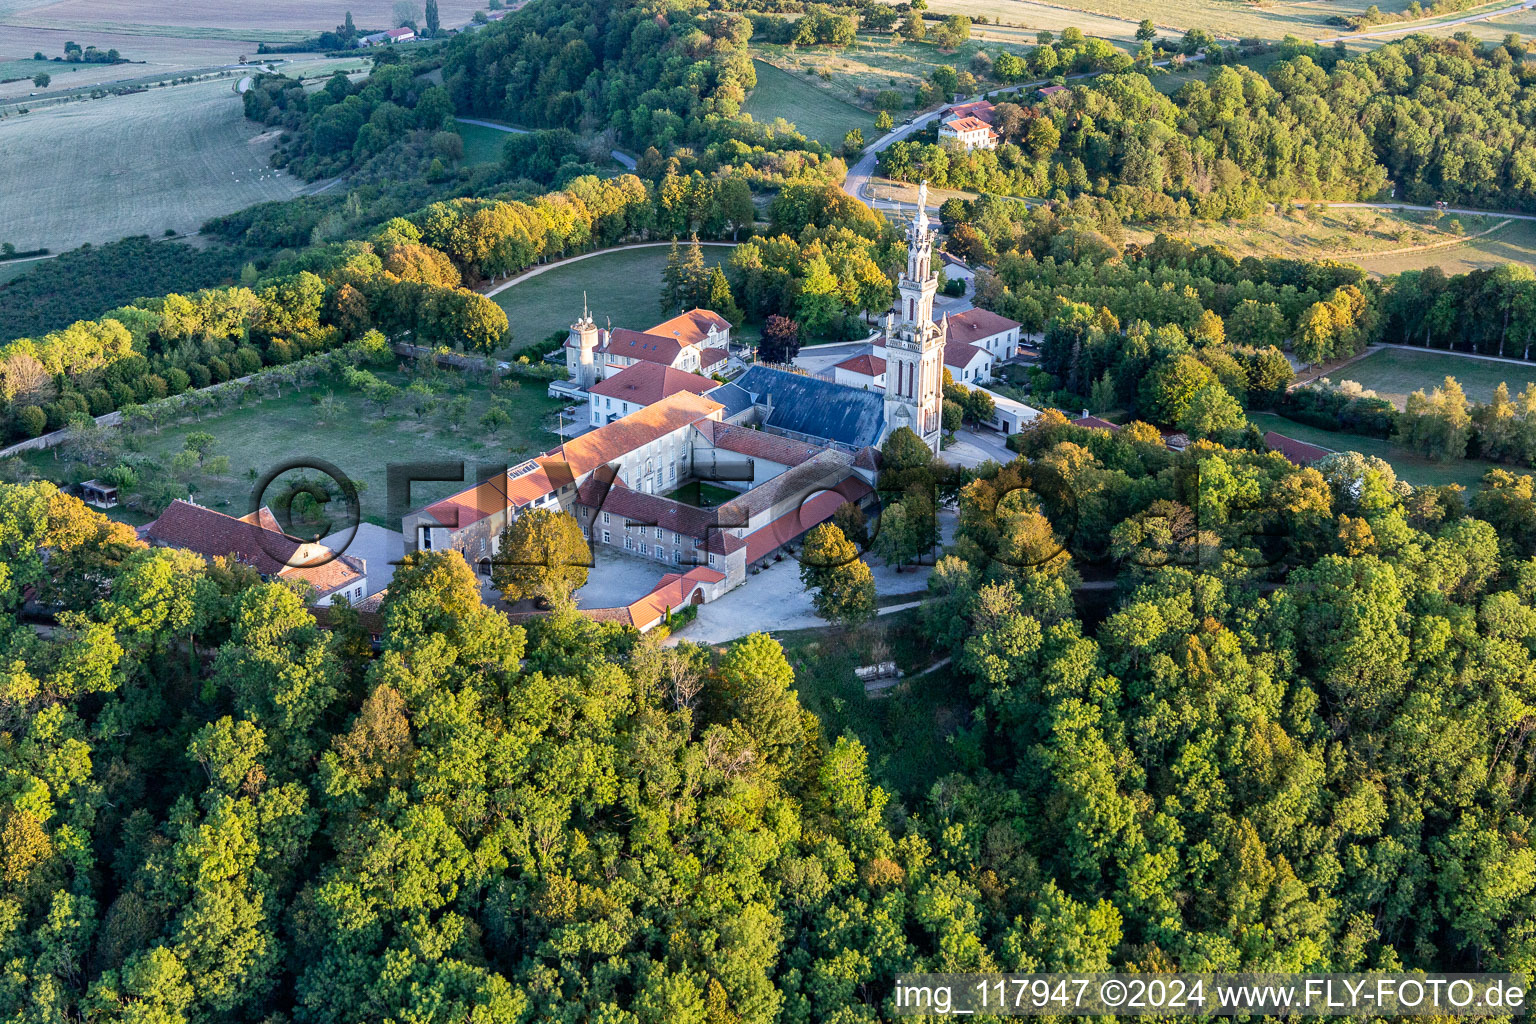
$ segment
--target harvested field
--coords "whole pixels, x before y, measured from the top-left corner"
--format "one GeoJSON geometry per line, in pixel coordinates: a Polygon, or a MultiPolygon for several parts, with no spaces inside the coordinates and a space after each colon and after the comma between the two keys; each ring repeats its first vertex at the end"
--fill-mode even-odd
{"type": "Polygon", "coordinates": [[[45,246],[57,252],[88,242],[105,242],[131,235],[195,231],[206,218],[263,201],[287,199],[297,194],[304,183],[269,166],[272,140],[253,144],[262,127],[244,119],[241,104],[225,79],[100,100],[43,107],[29,114],[0,121],[0,149],[9,156],[0,166],[0,220],[8,240],[23,250],[45,246]]]}

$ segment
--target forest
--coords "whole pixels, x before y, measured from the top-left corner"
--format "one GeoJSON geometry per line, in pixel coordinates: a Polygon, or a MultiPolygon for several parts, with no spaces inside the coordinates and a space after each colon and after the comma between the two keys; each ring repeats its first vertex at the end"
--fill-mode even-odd
{"type": "Polygon", "coordinates": [[[891,978],[909,970],[1528,970],[1536,966],[1536,864],[1530,856],[1536,684],[1536,499],[1531,478],[1500,472],[1468,506],[1455,488],[1407,488],[1380,461],[1344,454],[1304,470],[1271,453],[1201,443],[1174,455],[1146,425],[1092,432],[1051,414],[1023,439],[1026,461],[940,477],[911,435],[888,441],[882,483],[889,514],[935,488],[955,495],[961,526],[932,573],[922,627],[936,654],[952,655],[974,698],[969,768],[904,801],[878,786],[858,741],[825,734],[801,704],[780,646],[759,633],[722,648],[674,646],[563,609],[519,627],[482,604],[470,567],[453,552],[412,555],[398,570],[376,627],[342,606],[320,628],[297,593],[235,564],[154,548],[47,484],[0,485],[1,615],[10,799],[0,816],[0,895],[8,969],[0,1000],[14,1019],[172,1022],[206,1020],[604,1021],[650,1023],[888,1020],[891,978]],[[1120,583],[1111,613],[1090,625],[1073,606],[1079,574],[1109,567],[1120,583]],[[42,609],[58,624],[43,631],[19,617],[42,609]]]}
{"type": "Polygon", "coordinates": [[[1054,198],[1090,194],[1110,199],[1123,217],[1150,221],[1248,216],[1268,203],[1296,199],[1355,200],[1395,194],[1399,200],[1420,204],[1438,201],[1499,209],[1536,209],[1536,170],[1530,126],[1518,112],[1530,103],[1536,75],[1517,36],[1502,45],[1414,36],[1341,61],[1330,51],[1296,52],[1261,75],[1243,66],[1224,66],[1164,97],[1140,70],[1103,75],[1027,107],[1007,103],[999,147],[956,154],[934,142],[900,141],[881,153],[880,174],[912,182],[923,178],[940,187],[1054,198]]]}

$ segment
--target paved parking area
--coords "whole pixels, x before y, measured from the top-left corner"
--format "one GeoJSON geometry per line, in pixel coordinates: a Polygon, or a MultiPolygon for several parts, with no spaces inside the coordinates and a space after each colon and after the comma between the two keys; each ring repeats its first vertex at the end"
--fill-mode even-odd
{"type": "Polygon", "coordinates": [[[590,569],[587,583],[576,594],[578,605],[584,608],[606,608],[626,605],[649,593],[666,573],[674,571],[662,563],[600,545],[596,548],[594,568],[590,569]]]}
{"type": "Polygon", "coordinates": [[[371,596],[386,588],[391,582],[396,563],[403,557],[403,535],[398,531],[389,530],[371,523],[359,523],[355,536],[349,538],[347,530],[322,538],[322,543],[342,553],[364,559],[367,575],[367,596],[371,596]]]}

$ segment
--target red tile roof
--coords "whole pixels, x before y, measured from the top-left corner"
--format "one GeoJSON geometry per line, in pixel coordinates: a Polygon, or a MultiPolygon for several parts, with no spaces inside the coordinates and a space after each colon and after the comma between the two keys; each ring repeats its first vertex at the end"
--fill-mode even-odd
{"type": "Polygon", "coordinates": [[[157,544],[182,548],[207,558],[230,557],[254,568],[264,576],[302,579],[313,584],[319,597],[353,584],[362,578],[362,564],[355,559],[336,555],[322,545],[310,544],[276,530],[266,529],[246,519],[266,520],[259,513],[245,519],[233,517],[179,498],[141,532],[143,537],[157,544]]]}
{"type": "Polygon", "coordinates": [[[1307,466],[1330,454],[1334,454],[1333,450],[1298,440],[1269,430],[1264,436],[1264,442],[1270,449],[1280,452],[1286,459],[1299,466],[1307,466]]]}
{"type": "Polygon", "coordinates": [[[596,474],[577,491],[577,504],[594,512],[594,516],[583,520],[588,523],[597,522],[595,512],[602,511],[639,524],[656,526],[699,541],[706,538],[715,522],[715,516],[712,512],[659,496],[633,490],[617,483],[609,486],[596,474]]]}
{"type": "Polygon", "coordinates": [[[428,506],[423,512],[450,529],[462,529],[491,515],[530,504],[572,482],[570,469],[560,460],[542,456],[511,468],[505,473],[428,506]]]}
{"type": "Polygon", "coordinates": [[[591,394],[625,401],[643,406],[651,405],[670,395],[685,391],[697,394],[702,394],[718,386],[718,381],[656,362],[641,362],[630,365],[614,375],[593,385],[589,390],[591,394]]]}
{"type": "Polygon", "coordinates": [[[730,356],[727,348],[706,348],[701,351],[701,369],[707,371],[711,370],[726,362],[730,356]]]}
{"type": "Polygon", "coordinates": [[[770,554],[780,546],[794,540],[815,526],[829,519],[843,503],[851,501],[857,503],[874,491],[866,482],[855,476],[850,476],[831,489],[819,493],[798,508],[783,515],[747,536],[747,562],[751,563],[770,554]]]}
{"type": "Polygon", "coordinates": [[[866,354],[852,357],[836,364],[835,369],[842,369],[872,377],[878,377],[886,372],[886,360],[872,355],[866,354]]]}
{"type": "Polygon", "coordinates": [[[964,368],[970,366],[979,358],[990,360],[994,357],[986,350],[967,343],[951,340],[946,343],[944,351],[944,363],[955,368],[964,368]]]}
{"type": "Polygon", "coordinates": [[[569,462],[571,474],[575,477],[583,476],[623,455],[689,424],[704,420],[724,409],[718,402],[684,391],[669,396],[656,403],[572,440],[547,454],[569,462]]]}
{"type": "Polygon", "coordinates": [[[730,330],[730,322],[712,310],[697,308],[688,311],[652,327],[646,333],[675,339],[686,345],[703,345],[708,338],[709,328],[714,327],[719,335],[723,335],[730,330]]]}
{"type": "Polygon", "coordinates": [[[943,122],[944,126],[958,133],[964,133],[978,131],[991,131],[990,126],[984,121],[976,117],[961,117],[949,119],[943,122]]]}
{"type": "Polygon", "coordinates": [[[956,105],[950,108],[950,116],[964,118],[968,117],[978,119],[991,125],[995,114],[995,107],[991,102],[984,100],[978,100],[968,103],[956,105]]]}
{"type": "Polygon", "coordinates": [[[675,337],[655,335],[622,328],[612,330],[602,351],[607,354],[669,365],[676,361],[684,346],[675,337]]]}
{"type": "Polygon", "coordinates": [[[1095,416],[1090,415],[1076,418],[1070,421],[1072,425],[1094,429],[1105,429],[1116,432],[1120,429],[1119,425],[1095,416]]]}
{"type": "Polygon", "coordinates": [[[715,421],[707,421],[697,424],[698,431],[716,448],[787,466],[798,466],[824,450],[824,446],[788,438],[749,427],[729,425],[715,421]]]}
{"type": "Polygon", "coordinates": [[[680,608],[688,604],[695,590],[701,586],[720,582],[726,579],[725,574],[705,566],[697,566],[682,574],[671,573],[663,576],[653,591],[628,606],[632,623],[641,629],[658,621],[671,610],[680,608]]]}
{"type": "Polygon", "coordinates": [[[952,342],[957,341],[972,344],[1012,329],[1021,328],[1020,323],[984,309],[974,308],[948,317],[948,339],[952,342]]]}

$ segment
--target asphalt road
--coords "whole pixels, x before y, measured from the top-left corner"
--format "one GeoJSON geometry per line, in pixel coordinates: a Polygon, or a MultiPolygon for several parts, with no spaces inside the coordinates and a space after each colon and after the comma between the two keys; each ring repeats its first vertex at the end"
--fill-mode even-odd
{"type": "Polygon", "coordinates": [[[1347,41],[1382,38],[1421,31],[1432,28],[1436,29],[1472,23],[1526,10],[1536,6],[1536,0],[1524,0],[1521,3],[1487,12],[1445,21],[1429,21],[1409,22],[1373,31],[1345,34],[1317,40],[1320,44],[1338,41],[1347,41]]]}

